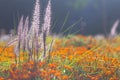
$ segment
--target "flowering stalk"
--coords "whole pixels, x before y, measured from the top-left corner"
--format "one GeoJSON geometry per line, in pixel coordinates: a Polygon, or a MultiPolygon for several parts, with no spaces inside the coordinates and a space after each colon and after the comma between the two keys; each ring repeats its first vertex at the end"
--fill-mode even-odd
{"type": "Polygon", "coordinates": [[[30,60],[33,54],[34,60],[34,61],[39,59],[38,58],[39,49],[41,46],[42,45],[43,45],[44,51],[44,58],[46,55],[46,38],[49,34],[50,33],[51,19],[51,0],[48,1],[48,4],[46,8],[45,13],[44,22],[42,26],[42,31],[41,33],[39,29],[40,23],[40,0],[36,0],[34,9],[33,14],[32,23],[29,31],[28,27],[29,21],[28,22],[28,17],[26,18],[25,23],[24,25],[23,22],[23,16],[21,17],[18,27],[17,39],[16,39],[13,41],[12,42],[18,41],[16,42],[18,42],[15,49],[15,53],[18,57],[19,55],[19,63],[20,61],[20,49],[21,47],[23,51],[27,51],[26,50],[28,51],[29,59],[30,60]],[[40,39],[41,42],[39,42],[39,37],[42,38],[42,42],[40,39]]]}
{"type": "Polygon", "coordinates": [[[48,3],[48,5],[47,5],[45,14],[43,27],[42,31],[45,32],[43,31],[47,30],[47,36],[49,34],[51,25],[51,0],[49,0],[48,3]]]}
{"type": "Polygon", "coordinates": [[[27,46],[27,42],[28,30],[29,18],[27,17],[25,21],[24,27],[22,35],[22,47],[23,51],[25,51],[27,46]]]}
{"type": "Polygon", "coordinates": [[[30,46],[30,40],[28,36],[27,41],[27,47],[26,47],[28,51],[28,60],[29,62],[32,56],[32,48],[30,46]]]}
{"type": "Polygon", "coordinates": [[[113,37],[117,35],[117,28],[120,22],[119,20],[116,20],[112,27],[110,34],[110,37],[113,37]]]}
{"type": "Polygon", "coordinates": [[[39,31],[40,18],[40,5],[38,4],[40,4],[39,0],[36,0],[36,1],[33,14],[32,23],[30,31],[34,37],[35,33],[38,35],[39,31]]]}
{"type": "Polygon", "coordinates": [[[35,2],[35,7],[34,7],[33,18],[32,18],[32,25],[31,25],[31,28],[29,32],[31,34],[29,36],[33,36],[31,38],[32,45],[31,46],[32,46],[32,54],[34,54],[33,56],[34,56],[34,60],[35,60],[35,52],[36,52],[37,55],[38,57],[38,46],[40,46],[38,45],[38,37],[39,37],[39,25],[40,25],[40,5],[39,5],[41,3],[39,2],[40,0],[36,0],[36,2],[35,2]],[[34,50],[35,50],[35,51],[34,50]]]}
{"type": "Polygon", "coordinates": [[[48,3],[48,5],[47,5],[44,19],[44,23],[42,27],[43,41],[44,50],[44,54],[43,57],[47,56],[46,55],[46,39],[47,35],[49,35],[51,24],[51,0],[49,0],[48,3]]]}
{"type": "Polygon", "coordinates": [[[28,31],[29,23],[29,19],[30,18],[26,17],[25,22],[23,26],[23,30],[21,36],[22,34],[21,39],[22,37],[21,44],[21,48],[24,54],[22,55],[25,56],[25,53],[24,53],[27,49],[27,41],[28,31]]]}
{"type": "Polygon", "coordinates": [[[46,55],[46,39],[47,31],[46,29],[43,33],[43,43],[44,49],[44,53],[43,57],[47,56],[46,55]]]}
{"type": "Polygon", "coordinates": [[[19,55],[19,64],[20,62],[20,50],[22,37],[23,25],[23,16],[22,16],[19,23],[18,28],[18,34],[17,32],[18,36],[18,42],[15,49],[15,53],[18,57],[19,55]]]}

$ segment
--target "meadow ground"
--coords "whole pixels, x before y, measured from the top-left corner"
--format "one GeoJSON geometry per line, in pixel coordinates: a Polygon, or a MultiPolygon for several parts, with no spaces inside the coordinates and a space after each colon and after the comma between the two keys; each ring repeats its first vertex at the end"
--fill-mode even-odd
{"type": "Polygon", "coordinates": [[[27,51],[20,51],[20,56],[16,56],[14,50],[14,45],[8,47],[3,50],[5,43],[0,43],[0,80],[120,80],[120,37],[119,35],[113,39],[104,39],[98,40],[94,38],[91,36],[86,37],[81,35],[69,35],[65,37],[56,37],[52,43],[52,45],[50,45],[52,40],[52,37],[47,37],[48,50],[47,51],[47,56],[43,58],[42,55],[44,52],[45,51],[41,49],[41,50],[39,53],[38,57],[34,55],[29,60],[29,56],[27,51]]]}

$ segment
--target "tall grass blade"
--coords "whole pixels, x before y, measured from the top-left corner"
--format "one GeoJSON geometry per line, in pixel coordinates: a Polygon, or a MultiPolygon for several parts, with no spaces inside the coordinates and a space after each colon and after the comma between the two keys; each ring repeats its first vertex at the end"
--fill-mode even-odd
{"type": "Polygon", "coordinates": [[[65,18],[62,26],[61,25],[60,33],[62,31],[67,21],[69,16],[69,12],[68,12],[65,18]]]}
{"type": "Polygon", "coordinates": [[[65,30],[60,34],[64,34],[65,33],[76,25],[82,20],[80,18],[79,20],[70,26],[65,30]]]}

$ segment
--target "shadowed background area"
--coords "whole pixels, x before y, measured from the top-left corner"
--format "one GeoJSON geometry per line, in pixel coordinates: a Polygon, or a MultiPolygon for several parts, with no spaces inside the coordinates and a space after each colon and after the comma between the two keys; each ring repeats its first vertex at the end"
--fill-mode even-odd
{"type": "MultiPolygon", "coordinates": [[[[70,30],[65,32],[68,33],[75,33],[73,32],[80,33],[85,35],[94,34],[100,34],[100,33],[104,34],[109,33],[110,30],[113,24],[116,20],[120,18],[120,8],[119,10],[120,4],[120,0],[52,0],[52,25],[56,24],[55,25],[52,31],[56,33],[59,33],[65,31],[65,29],[71,26],[72,24],[77,23],[74,27],[69,29],[70,30]],[[63,27],[62,29],[60,28],[63,27]],[[65,25],[64,23],[65,21],[65,25]]],[[[0,0],[0,29],[5,29],[8,31],[11,29],[16,28],[17,25],[21,15],[28,16],[31,18],[32,12],[32,8],[33,10],[35,0],[0,0]]],[[[48,0],[41,0],[41,8],[42,14],[41,12],[42,17],[44,13],[44,10],[46,6],[48,0]]],[[[118,30],[119,32],[119,28],[118,26],[118,30]]]]}

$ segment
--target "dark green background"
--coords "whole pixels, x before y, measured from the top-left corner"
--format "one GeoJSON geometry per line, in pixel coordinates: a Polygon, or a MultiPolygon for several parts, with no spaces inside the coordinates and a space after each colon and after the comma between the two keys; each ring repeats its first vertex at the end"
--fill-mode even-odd
{"type": "MultiPolygon", "coordinates": [[[[111,27],[116,20],[120,18],[120,0],[52,0],[52,26],[56,21],[55,27],[53,30],[53,32],[59,33],[60,32],[60,28],[63,24],[66,16],[68,13],[68,18],[66,23],[62,31],[63,31],[68,27],[79,20],[80,18],[81,20],[81,21],[69,31],[66,33],[70,32],[72,33],[77,31],[80,30],[80,32],[78,32],[86,35],[89,34],[97,34],[101,33],[105,34],[106,31],[108,34],[111,28],[111,27]]],[[[35,0],[0,0],[0,28],[6,29],[7,31],[13,28],[15,27],[13,26],[17,26],[19,19],[21,15],[28,16],[31,18],[32,11],[34,4],[35,0]]],[[[41,0],[41,11],[42,11],[41,15],[45,14],[44,13],[44,10],[46,6],[48,0],[41,0]]],[[[42,18],[44,17],[42,16],[41,16],[42,18]]],[[[119,32],[119,27],[118,30],[119,32]]]]}

